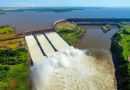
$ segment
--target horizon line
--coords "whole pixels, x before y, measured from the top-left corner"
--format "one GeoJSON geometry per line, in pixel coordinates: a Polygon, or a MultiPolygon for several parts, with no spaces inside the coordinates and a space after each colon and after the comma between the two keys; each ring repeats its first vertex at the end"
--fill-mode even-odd
{"type": "Polygon", "coordinates": [[[5,7],[10,8],[15,8],[28,7],[87,7],[85,8],[89,7],[102,8],[130,8],[130,6],[3,6],[1,7],[0,5],[0,8],[7,8],[5,7]]]}

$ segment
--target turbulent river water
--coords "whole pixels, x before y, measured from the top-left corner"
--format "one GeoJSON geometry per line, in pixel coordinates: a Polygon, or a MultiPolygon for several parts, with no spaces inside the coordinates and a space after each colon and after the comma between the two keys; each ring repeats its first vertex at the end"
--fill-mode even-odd
{"type": "Polygon", "coordinates": [[[90,53],[89,55],[89,51],[85,50],[74,49],[72,46],[71,48],[63,50],[63,51],[55,53],[51,56],[47,58],[48,59],[42,61],[38,64],[32,67],[31,66],[33,81],[34,81],[34,85],[33,89],[36,90],[116,90],[115,80],[113,66],[111,62],[113,61],[107,61],[105,60],[106,58],[109,59],[112,57],[108,55],[109,52],[104,52],[104,53],[106,57],[101,60],[99,60],[91,55],[90,53]]]}
{"type": "Polygon", "coordinates": [[[64,50],[60,52],[57,52],[50,56],[46,59],[41,61],[40,63],[36,65],[31,67],[31,69],[32,73],[31,73],[33,81],[33,90],[115,90],[117,89],[115,75],[115,71],[114,66],[112,60],[112,56],[110,51],[111,43],[111,39],[112,35],[117,31],[116,27],[114,30],[114,28],[110,31],[107,33],[103,33],[99,26],[97,27],[92,26],[88,27],[85,26],[84,28],[86,32],[86,36],[82,39],[78,47],[80,49],[76,49],[72,47],[64,50]]]}

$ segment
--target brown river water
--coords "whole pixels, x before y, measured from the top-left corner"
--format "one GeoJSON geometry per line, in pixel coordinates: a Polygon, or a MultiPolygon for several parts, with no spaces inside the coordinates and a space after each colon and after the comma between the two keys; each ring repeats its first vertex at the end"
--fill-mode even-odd
{"type": "Polygon", "coordinates": [[[31,67],[33,83],[33,90],[115,90],[117,89],[115,75],[115,71],[110,50],[111,44],[111,38],[113,35],[118,29],[116,28],[114,28],[110,31],[106,33],[102,33],[104,32],[99,28],[101,27],[94,27],[96,26],[91,27],[85,26],[84,28],[86,32],[86,36],[81,40],[81,42],[78,47],[80,49],[69,48],[65,50],[55,53],[53,54],[55,55],[50,56],[45,60],[44,60],[38,64],[31,67]]]}

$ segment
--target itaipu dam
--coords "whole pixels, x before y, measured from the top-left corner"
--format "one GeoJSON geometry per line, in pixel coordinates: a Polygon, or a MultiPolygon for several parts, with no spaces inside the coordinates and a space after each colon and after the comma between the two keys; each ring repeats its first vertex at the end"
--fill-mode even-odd
{"type": "Polygon", "coordinates": [[[105,25],[109,24],[111,25],[115,25],[119,27],[120,27],[120,25],[116,23],[126,21],[130,21],[130,19],[128,18],[71,18],[69,19],[62,19],[54,22],[52,25],[54,28],[50,28],[46,29],[33,31],[21,33],[25,35],[25,37],[29,51],[30,51],[30,54],[33,64],[37,64],[38,63],[40,59],[44,59],[53,53],[57,51],[59,51],[66,48],[70,47],[64,39],[63,41],[63,38],[57,33],[56,32],[56,27],[55,27],[57,23],[64,22],[64,21],[75,22],[77,24],[95,25],[105,25]]]}
{"type": "MultiPolygon", "coordinates": [[[[31,67],[31,75],[33,79],[33,90],[115,90],[117,89],[114,74],[114,70],[108,68],[110,67],[106,59],[106,62],[100,62],[90,55],[85,54],[90,51],[85,50],[81,50],[69,45],[56,31],[55,24],[65,21],[65,19],[63,19],[53,23],[53,28],[28,32],[20,33],[25,35],[26,42],[29,50],[33,65],[31,67]]],[[[79,22],[84,21],[82,22],[87,22],[87,24],[96,24],[99,22],[100,24],[105,23],[111,23],[115,24],[123,20],[123,21],[130,20],[130,19],[104,19],[68,19],[67,21],[75,22],[79,22]]],[[[109,55],[107,58],[111,58],[109,55]]],[[[108,54],[107,52],[104,53],[108,54]]],[[[114,64],[113,67],[114,69],[114,64]]]]}
{"type": "Polygon", "coordinates": [[[63,39],[57,32],[56,34],[55,25],[58,23],[66,21],[78,23],[77,24],[95,25],[105,25],[109,24],[118,25],[116,26],[121,27],[116,23],[124,21],[130,21],[130,19],[126,18],[127,19],[117,18],[118,19],[110,18],[71,18],[69,19],[62,19],[57,21],[53,23],[53,27],[55,28],[50,28],[46,29],[33,31],[29,32],[24,32],[24,33],[28,48],[30,52],[30,54],[33,64],[37,64],[41,59],[44,59],[53,53],[57,51],[59,51],[66,48],[70,47],[64,39],[63,41],[63,39]]]}

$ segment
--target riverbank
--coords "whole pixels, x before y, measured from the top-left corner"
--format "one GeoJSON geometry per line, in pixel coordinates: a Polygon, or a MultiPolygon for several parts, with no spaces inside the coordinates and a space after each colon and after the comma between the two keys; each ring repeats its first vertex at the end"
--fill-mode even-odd
{"type": "MultiPolygon", "coordinates": [[[[119,90],[125,90],[123,89],[127,90],[130,89],[129,86],[130,88],[129,83],[130,83],[129,80],[130,80],[129,77],[130,74],[128,73],[130,72],[129,69],[130,65],[128,61],[128,57],[130,56],[129,48],[130,50],[129,46],[130,48],[129,43],[130,45],[129,40],[130,42],[129,38],[130,39],[129,35],[130,37],[129,33],[130,35],[129,30],[129,26],[127,25],[128,26],[123,26],[125,27],[119,30],[121,31],[119,31],[114,35],[112,39],[113,39],[112,42],[112,49],[115,54],[114,56],[116,60],[116,64],[118,61],[118,65],[114,64],[119,67],[114,68],[116,69],[116,74],[117,82],[118,86],[117,84],[119,90]]],[[[56,24],[59,26],[55,26],[58,28],[56,29],[59,29],[58,33],[61,31],[59,30],[63,30],[63,32],[69,32],[67,33],[69,34],[72,32],[66,30],[70,30],[72,30],[72,25],[71,28],[71,29],[70,28],[70,27],[67,26],[70,25],[69,21],[67,25],[66,22],[64,24],[64,22],[60,22],[62,23],[58,23],[61,25],[56,24]],[[69,27],[67,28],[65,27],[69,27]],[[66,31],[64,31],[65,29],[66,31]]],[[[67,41],[68,40],[64,38],[68,35],[66,35],[63,33],[61,34],[60,34],[63,38],[68,42],[68,41],[73,42],[70,40],[67,41]],[[64,37],[63,35],[64,35],[65,35],[64,37]]],[[[73,45],[73,43],[69,43],[69,44],[73,45]]],[[[110,30],[106,31],[108,30],[105,31],[107,32],[110,30]]],[[[68,36],[70,38],[72,37],[70,37],[68,36]]],[[[114,62],[115,64],[115,61],[114,62]]]]}
{"type": "Polygon", "coordinates": [[[77,46],[79,42],[83,36],[85,31],[84,30],[82,27],[78,26],[74,23],[72,23],[65,21],[66,22],[61,22],[57,24],[56,25],[56,30],[57,28],[56,32],[60,34],[64,39],[64,40],[68,42],[68,44],[72,45],[73,46],[77,46]]]}
{"type": "Polygon", "coordinates": [[[113,36],[112,41],[112,45],[111,49],[113,54],[115,66],[116,72],[116,76],[118,84],[118,89],[121,90],[129,90],[130,88],[130,63],[129,59],[130,53],[130,28],[129,28],[130,26],[128,25],[123,25],[123,28],[119,29],[121,30],[119,31],[113,36]]]}
{"type": "Polygon", "coordinates": [[[29,59],[28,52],[25,48],[25,42],[24,38],[20,38],[22,37],[15,34],[15,29],[11,27],[8,25],[2,25],[4,26],[0,26],[0,38],[1,36],[0,41],[0,90],[16,90],[14,89],[21,90],[29,90],[29,65],[27,63],[28,57],[29,59]],[[19,37],[16,37],[17,36],[19,37]]]}

